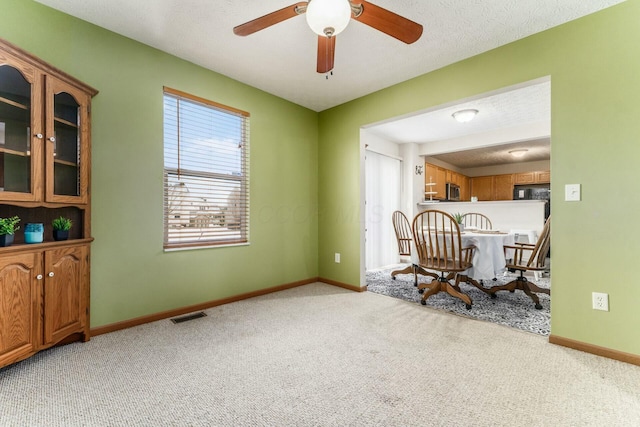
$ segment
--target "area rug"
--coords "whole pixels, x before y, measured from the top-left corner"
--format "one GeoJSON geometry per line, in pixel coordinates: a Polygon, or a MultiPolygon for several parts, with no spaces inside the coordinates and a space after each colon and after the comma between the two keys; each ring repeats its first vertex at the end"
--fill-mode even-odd
{"type": "MultiPolygon", "coordinates": [[[[533,301],[521,291],[510,292],[506,291],[499,291],[495,300],[472,285],[462,283],[459,288],[471,297],[473,303],[471,311],[466,309],[464,302],[443,292],[439,293],[428,298],[425,306],[476,319],[500,324],[530,332],[546,336],[550,334],[550,297],[545,294],[538,294],[542,306],[542,310],[535,310],[533,301]]],[[[422,296],[413,285],[413,275],[397,275],[396,280],[392,280],[390,274],[396,267],[366,271],[366,278],[368,291],[401,299],[419,304],[422,296]]],[[[507,283],[517,276],[509,272],[506,276],[500,276],[494,281],[484,282],[484,286],[489,287],[507,283]]],[[[535,283],[542,288],[550,288],[550,277],[545,276],[535,283]]],[[[432,279],[419,275],[419,282],[429,281],[432,279]]]]}

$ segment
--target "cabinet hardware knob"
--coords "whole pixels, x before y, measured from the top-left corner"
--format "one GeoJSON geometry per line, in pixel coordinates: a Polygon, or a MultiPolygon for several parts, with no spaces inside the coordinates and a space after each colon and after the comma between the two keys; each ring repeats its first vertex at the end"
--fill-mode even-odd
{"type": "Polygon", "coordinates": [[[38,139],[42,139],[43,138],[43,134],[39,133],[35,135],[38,139]]]}
{"type": "Polygon", "coordinates": [[[50,277],[54,277],[54,272],[49,272],[48,275],[50,277]]]}
{"type": "Polygon", "coordinates": [[[39,274],[36,276],[37,280],[41,280],[43,279],[43,275],[41,274],[39,274]]]}
{"type": "Polygon", "coordinates": [[[56,140],[57,139],[53,136],[52,136],[48,138],[51,142],[55,142],[56,140]]]}

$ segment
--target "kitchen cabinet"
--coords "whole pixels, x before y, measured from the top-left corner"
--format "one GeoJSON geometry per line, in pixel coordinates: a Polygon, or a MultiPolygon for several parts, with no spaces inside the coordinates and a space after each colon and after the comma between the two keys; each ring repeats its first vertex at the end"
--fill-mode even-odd
{"type": "Polygon", "coordinates": [[[502,175],[495,175],[493,182],[493,200],[513,200],[513,174],[504,174],[502,175]]]}
{"type": "Polygon", "coordinates": [[[550,171],[539,171],[541,172],[536,172],[536,182],[541,184],[545,184],[550,183],[550,171]]]}
{"type": "Polygon", "coordinates": [[[471,193],[471,197],[477,197],[479,201],[488,201],[493,200],[494,195],[493,184],[493,176],[482,176],[478,177],[471,177],[470,180],[471,193]]]}
{"type": "Polygon", "coordinates": [[[545,184],[550,183],[550,171],[531,171],[533,172],[518,173],[514,174],[514,185],[539,184],[545,184]]]}
{"type": "Polygon", "coordinates": [[[469,201],[470,199],[470,179],[464,175],[460,175],[460,187],[461,201],[469,201]]]}
{"type": "Polygon", "coordinates": [[[475,177],[470,178],[471,186],[471,197],[477,197],[479,201],[513,200],[513,174],[504,174],[502,175],[496,175],[475,177]]]}
{"type": "Polygon", "coordinates": [[[446,185],[447,171],[445,168],[427,163],[425,163],[425,188],[425,192],[436,191],[432,198],[442,200],[446,199],[446,185]],[[429,183],[436,183],[432,186],[427,185],[429,183]]]}
{"type": "MultiPolygon", "coordinates": [[[[446,199],[446,184],[449,183],[457,185],[460,187],[460,196],[461,200],[470,200],[469,191],[470,187],[469,182],[469,178],[462,174],[442,167],[431,164],[425,162],[425,192],[430,191],[436,191],[432,198],[442,200],[446,199]],[[436,184],[432,186],[427,185],[430,181],[436,184]],[[435,190],[428,190],[431,187],[435,190]]],[[[425,199],[429,199],[428,195],[426,195],[425,199]]]]}
{"type": "Polygon", "coordinates": [[[22,230],[15,234],[13,246],[0,248],[0,367],[28,357],[38,351],[72,339],[89,340],[89,259],[91,238],[90,165],[90,128],[91,98],[97,94],[96,90],[6,41],[0,40],[0,217],[19,216],[22,230]],[[68,241],[53,241],[51,221],[60,216],[71,219],[73,223],[68,241]],[[43,223],[43,242],[26,244],[23,231],[25,223],[43,223]]]}

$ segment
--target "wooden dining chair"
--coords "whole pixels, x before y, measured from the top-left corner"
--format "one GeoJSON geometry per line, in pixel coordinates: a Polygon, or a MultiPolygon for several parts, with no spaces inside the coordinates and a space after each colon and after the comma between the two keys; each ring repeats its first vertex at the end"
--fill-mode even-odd
{"type": "MultiPolygon", "coordinates": [[[[404,257],[411,257],[411,248],[413,240],[410,223],[402,211],[395,211],[392,215],[392,220],[397,240],[399,256],[404,257]]],[[[398,274],[413,274],[414,278],[414,286],[418,286],[418,274],[438,278],[437,274],[432,272],[428,272],[411,261],[410,265],[403,269],[392,271],[391,276],[394,281],[398,274]]]]}
{"type": "Polygon", "coordinates": [[[511,261],[507,263],[506,268],[510,271],[519,271],[517,278],[506,284],[492,287],[487,290],[494,299],[496,296],[496,291],[507,290],[513,293],[516,289],[524,291],[534,302],[536,309],[542,309],[542,306],[536,293],[542,293],[550,295],[550,290],[545,288],[541,288],[527,279],[523,274],[528,271],[542,273],[545,269],[545,261],[550,248],[550,229],[551,217],[549,216],[545,223],[544,227],[540,236],[535,244],[527,243],[518,243],[504,246],[505,252],[509,251],[513,251],[514,255],[511,261]]]}
{"type": "Polygon", "coordinates": [[[450,214],[437,210],[424,210],[413,219],[412,230],[420,267],[439,272],[438,278],[430,283],[418,284],[419,291],[425,290],[421,301],[421,305],[426,305],[426,301],[430,296],[440,292],[445,292],[464,301],[467,309],[471,309],[472,303],[470,296],[460,290],[459,284],[461,279],[460,274],[471,267],[475,246],[462,247],[461,233],[457,222],[450,214]],[[450,282],[454,278],[454,285],[450,282]]]}
{"type": "Polygon", "coordinates": [[[492,224],[490,220],[486,215],[479,213],[467,213],[462,216],[462,222],[465,227],[469,227],[488,230],[492,229],[492,224]]]}

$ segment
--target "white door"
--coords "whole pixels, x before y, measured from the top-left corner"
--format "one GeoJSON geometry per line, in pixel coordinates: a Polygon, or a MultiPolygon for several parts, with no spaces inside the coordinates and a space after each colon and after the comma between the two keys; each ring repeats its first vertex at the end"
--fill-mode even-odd
{"type": "Polygon", "coordinates": [[[392,222],[392,213],[401,208],[401,160],[369,151],[367,151],[365,161],[365,207],[366,219],[365,249],[366,253],[365,266],[367,270],[398,263],[399,259],[397,243],[392,222]]]}

